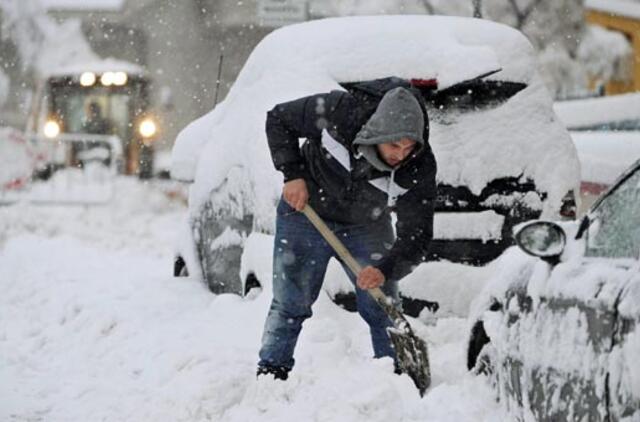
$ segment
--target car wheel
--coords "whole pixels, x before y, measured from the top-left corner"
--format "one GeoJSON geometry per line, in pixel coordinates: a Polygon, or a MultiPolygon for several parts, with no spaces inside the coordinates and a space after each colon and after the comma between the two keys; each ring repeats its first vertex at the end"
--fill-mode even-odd
{"type": "Polygon", "coordinates": [[[483,321],[477,321],[474,325],[472,329],[468,347],[467,360],[467,369],[477,374],[481,373],[486,374],[491,372],[491,368],[489,354],[484,352],[488,349],[487,345],[490,343],[490,339],[485,331],[483,321]]]}
{"type": "Polygon", "coordinates": [[[201,261],[204,279],[211,292],[216,294],[233,293],[239,295],[243,294],[242,280],[238,277],[243,249],[243,237],[251,232],[253,216],[249,214],[240,219],[227,209],[214,209],[212,202],[207,202],[199,216],[194,221],[193,225],[198,253],[201,261]]]}

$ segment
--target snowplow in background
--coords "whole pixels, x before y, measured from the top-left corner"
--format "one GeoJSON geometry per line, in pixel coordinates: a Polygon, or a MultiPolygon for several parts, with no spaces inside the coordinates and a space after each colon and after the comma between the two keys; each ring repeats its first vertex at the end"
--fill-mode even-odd
{"type": "Polygon", "coordinates": [[[65,167],[81,167],[88,155],[96,162],[96,154],[101,155],[105,164],[110,164],[121,148],[123,160],[117,170],[126,174],[136,174],[143,178],[152,177],[154,144],[158,138],[159,132],[158,117],[151,112],[150,88],[151,80],[143,69],[130,63],[109,59],[86,65],[77,65],[55,70],[43,79],[38,87],[26,128],[26,137],[35,138],[39,149],[46,152],[55,151],[55,155],[48,154],[47,171],[52,172],[65,167]],[[91,153],[96,147],[103,151],[91,153]],[[121,147],[116,146],[116,137],[121,147]]]}
{"type": "Polygon", "coordinates": [[[23,200],[54,203],[103,203],[109,201],[113,194],[114,177],[118,174],[138,175],[142,180],[152,177],[154,170],[154,145],[159,137],[158,117],[151,111],[150,88],[151,80],[143,69],[130,63],[108,59],[89,64],[76,65],[54,70],[42,78],[34,95],[25,134],[12,134],[11,149],[22,157],[27,156],[31,170],[29,180],[18,183],[8,173],[0,194],[0,202],[7,203],[23,200]]]}

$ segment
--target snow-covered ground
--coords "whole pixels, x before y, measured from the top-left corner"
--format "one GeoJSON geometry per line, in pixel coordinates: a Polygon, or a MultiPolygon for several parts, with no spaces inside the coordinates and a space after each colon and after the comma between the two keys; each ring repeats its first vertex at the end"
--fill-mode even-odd
{"type": "MultiPolygon", "coordinates": [[[[196,280],[170,277],[174,242],[186,210],[179,201],[170,201],[157,187],[126,178],[116,180],[117,197],[106,206],[70,207],[18,204],[0,208],[0,421],[84,422],[89,421],[388,421],[506,421],[485,379],[470,376],[465,369],[466,320],[458,317],[440,318],[434,327],[412,321],[417,332],[429,341],[434,385],[422,400],[407,376],[394,376],[390,360],[372,361],[367,328],[357,315],[340,310],[324,295],[314,307],[314,317],[306,323],[297,350],[297,366],[288,382],[254,378],[261,331],[271,295],[267,290],[246,300],[232,295],[214,296],[196,280]]],[[[270,273],[270,250],[266,249],[260,276],[265,280],[270,273]]]]}

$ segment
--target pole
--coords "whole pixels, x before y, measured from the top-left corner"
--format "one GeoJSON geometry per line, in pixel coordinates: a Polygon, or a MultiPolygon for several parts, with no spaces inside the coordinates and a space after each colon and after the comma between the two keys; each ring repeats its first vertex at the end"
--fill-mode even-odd
{"type": "Polygon", "coordinates": [[[221,75],[223,60],[223,53],[221,53],[219,57],[218,72],[217,71],[216,86],[214,100],[214,106],[217,105],[218,101],[218,96],[220,83],[221,79],[221,75]]]}

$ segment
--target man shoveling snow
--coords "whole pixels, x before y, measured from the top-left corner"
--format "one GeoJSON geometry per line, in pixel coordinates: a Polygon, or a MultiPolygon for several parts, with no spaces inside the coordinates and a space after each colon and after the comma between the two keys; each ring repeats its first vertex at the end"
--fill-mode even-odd
{"type": "Polygon", "coordinates": [[[276,106],[267,115],[266,131],[274,166],[284,174],[283,196],[277,210],[273,273],[273,300],[265,324],[257,374],[271,374],[277,379],[286,380],[294,364],[294,350],[303,321],[312,315],[311,307],[318,297],[329,259],[338,255],[300,211],[309,203],[364,268],[355,275],[341,262],[355,286],[358,312],[369,325],[375,357],[396,357],[387,330],[393,323],[367,290],[380,287],[385,294],[397,301],[397,281],[426,259],[426,250],[433,234],[436,162],[428,142],[428,117],[420,95],[407,81],[395,77],[359,84],[360,94],[338,91],[306,97],[276,106]],[[395,240],[390,215],[392,211],[397,217],[395,240]],[[298,138],[307,138],[300,148],[298,138]]]}

